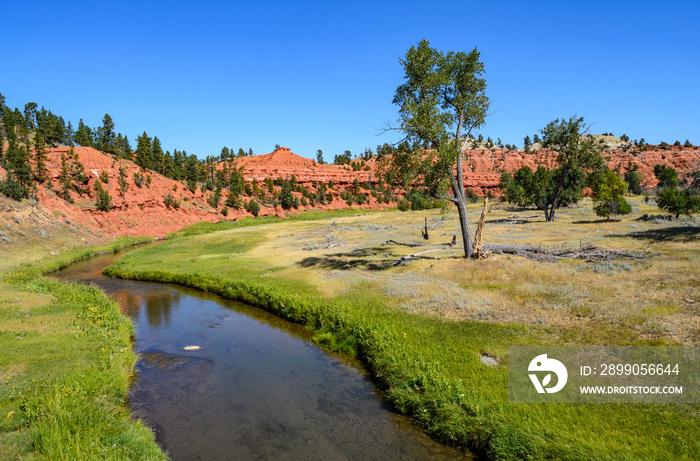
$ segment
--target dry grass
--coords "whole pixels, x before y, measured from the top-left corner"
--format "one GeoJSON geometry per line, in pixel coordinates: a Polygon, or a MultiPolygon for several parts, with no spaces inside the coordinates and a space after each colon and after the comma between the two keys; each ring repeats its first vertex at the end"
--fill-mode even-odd
{"type": "MultiPolygon", "coordinates": [[[[636,221],[641,214],[659,212],[639,199],[631,199],[635,213],[609,222],[596,218],[588,200],[575,208],[561,209],[557,222],[547,223],[542,219],[521,219],[539,212],[510,210],[503,206],[488,213],[484,237],[486,243],[528,244],[573,247],[592,244],[607,249],[652,250],[656,256],[643,261],[612,261],[597,263],[565,260],[553,263],[536,262],[517,257],[494,256],[482,261],[464,260],[460,243],[454,248],[443,247],[459,230],[455,211],[443,216],[437,210],[398,213],[386,212],[336,218],[332,221],[286,222],[260,228],[251,227],[212,234],[204,238],[210,244],[233,237],[244,240],[256,239],[256,245],[244,255],[234,253],[217,255],[222,258],[244,258],[251,267],[266,268],[270,275],[282,271],[286,278],[312,284],[322,294],[329,297],[361,286],[389,298],[396,308],[420,314],[457,320],[472,319],[503,323],[524,323],[555,328],[572,328],[592,331],[604,326],[612,332],[622,329],[643,340],[675,344],[695,344],[699,333],[700,285],[700,228],[698,220],[692,218],[679,221],[636,221]],[[396,268],[390,267],[398,258],[428,249],[441,249],[428,254],[441,260],[417,260],[396,268]],[[390,239],[406,243],[426,243],[432,246],[413,248],[384,243],[390,239]],[[420,235],[425,216],[429,221],[431,240],[425,242],[420,235]]],[[[480,211],[479,205],[471,205],[469,212],[472,233],[480,211]]],[[[606,341],[606,336],[594,335],[596,341],[606,341]]]]}

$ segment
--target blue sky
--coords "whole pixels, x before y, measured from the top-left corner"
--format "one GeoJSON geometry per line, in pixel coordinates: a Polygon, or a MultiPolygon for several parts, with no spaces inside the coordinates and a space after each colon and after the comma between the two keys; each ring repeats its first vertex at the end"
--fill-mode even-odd
{"type": "Polygon", "coordinates": [[[134,148],[136,136],[144,132],[160,138],[165,150],[177,149],[203,156],[219,154],[222,147],[253,149],[256,154],[269,153],[277,143],[310,158],[321,148],[327,161],[349,148],[355,156],[367,147],[400,139],[396,133],[379,135],[381,128],[397,119],[397,108],[390,102],[404,75],[398,59],[423,37],[439,50],[480,51],[494,112],[480,133],[521,146],[525,135],[532,135],[553,119],[578,114],[594,125],[593,133],[625,134],[653,143],[689,140],[700,145],[700,35],[698,31],[700,1],[653,2],[649,1],[563,2],[512,1],[372,2],[215,2],[209,1],[127,2],[35,2],[4,0],[2,7],[0,90],[9,106],[22,108],[31,100],[77,125],[80,118],[90,127],[100,126],[105,112],[113,117],[118,131],[128,136],[134,148]]]}

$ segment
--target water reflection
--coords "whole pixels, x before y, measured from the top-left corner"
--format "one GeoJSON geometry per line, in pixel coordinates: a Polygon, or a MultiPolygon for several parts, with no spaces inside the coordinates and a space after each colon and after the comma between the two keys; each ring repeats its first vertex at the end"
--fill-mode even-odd
{"type": "Polygon", "coordinates": [[[57,276],[97,284],[117,300],[136,325],[136,349],[141,358],[137,365],[137,378],[130,392],[129,400],[133,413],[154,429],[159,443],[176,459],[462,459],[466,453],[434,443],[405,418],[392,412],[379,397],[375,388],[354,361],[329,354],[310,343],[310,332],[301,326],[288,323],[259,309],[220,299],[213,295],[173,286],[103,278],[98,271],[115,257],[103,257],[71,267],[57,276]],[[189,345],[201,346],[199,351],[185,352],[183,348],[189,345]]]}

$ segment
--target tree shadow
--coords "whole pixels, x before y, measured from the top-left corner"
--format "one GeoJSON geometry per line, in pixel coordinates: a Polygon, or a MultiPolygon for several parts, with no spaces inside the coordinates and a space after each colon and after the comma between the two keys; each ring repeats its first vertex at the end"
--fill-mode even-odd
{"type": "Polygon", "coordinates": [[[304,258],[304,259],[295,264],[305,268],[310,268],[314,267],[335,270],[350,270],[358,268],[373,271],[377,271],[389,269],[398,258],[392,258],[386,248],[377,247],[370,250],[363,248],[344,253],[338,253],[321,256],[304,258]],[[375,254],[382,252],[388,257],[369,259],[374,258],[375,254]]]}
{"type": "Polygon", "coordinates": [[[700,227],[690,226],[676,226],[664,228],[653,229],[622,234],[610,235],[607,237],[629,237],[642,240],[646,240],[660,242],[689,242],[695,240],[700,239],[700,227]]]}

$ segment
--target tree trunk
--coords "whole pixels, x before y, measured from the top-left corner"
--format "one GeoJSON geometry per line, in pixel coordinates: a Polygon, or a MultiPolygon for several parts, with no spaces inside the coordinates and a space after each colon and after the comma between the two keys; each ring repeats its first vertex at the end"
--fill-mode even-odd
{"type": "Polygon", "coordinates": [[[464,195],[462,194],[461,200],[456,201],[456,205],[458,210],[464,248],[465,258],[471,258],[473,253],[473,249],[470,234],[467,217],[467,213],[466,204],[464,199],[464,195]]]}

